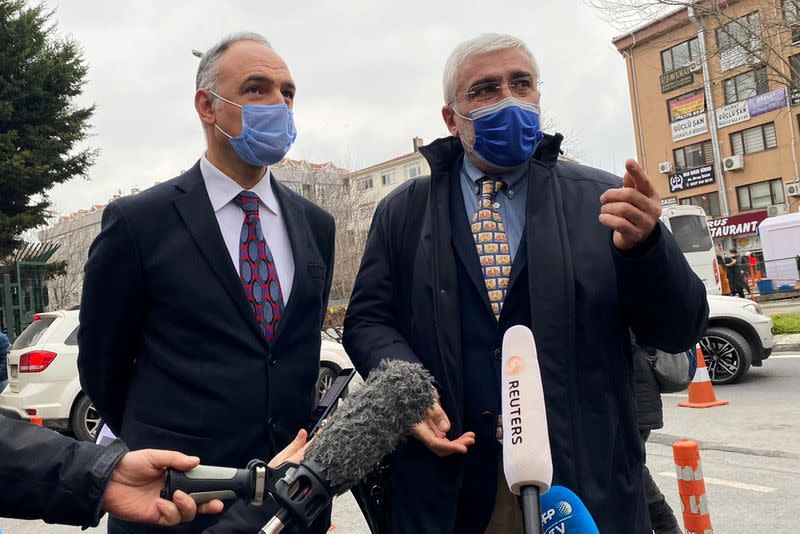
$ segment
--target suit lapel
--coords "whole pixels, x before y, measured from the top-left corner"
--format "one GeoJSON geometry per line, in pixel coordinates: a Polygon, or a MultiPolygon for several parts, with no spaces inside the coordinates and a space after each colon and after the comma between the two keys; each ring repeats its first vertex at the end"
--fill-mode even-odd
{"type": "Polygon", "coordinates": [[[176,187],[185,193],[174,200],[174,204],[186,226],[204,257],[228,295],[245,321],[269,349],[267,342],[260,330],[251,307],[245,296],[240,278],[231,260],[229,251],[226,247],[203,180],[198,163],[182,176],[176,187]]]}
{"type": "Polygon", "coordinates": [[[299,283],[307,275],[309,262],[313,258],[311,237],[303,205],[295,199],[293,193],[285,185],[280,183],[273,177],[271,181],[272,187],[281,208],[281,213],[286,225],[295,267],[291,293],[284,307],[284,312],[281,319],[276,328],[275,339],[277,340],[290,322],[290,317],[297,307],[297,302],[302,302],[301,293],[308,291],[309,284],[299,283]]]}

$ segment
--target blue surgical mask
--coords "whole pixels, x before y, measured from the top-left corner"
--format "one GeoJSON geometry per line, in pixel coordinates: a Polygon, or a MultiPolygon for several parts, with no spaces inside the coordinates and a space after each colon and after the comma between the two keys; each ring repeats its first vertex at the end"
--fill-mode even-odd
{"type": "Polygon", "coordinates": [[[267,166],[277,163],[283,159],[295,140],[297,135],[292,112],[285,103],[273,105],[241,105],[226,99],[209,90],[212,95],[228,103],[242,109],[242,130],[239,136],[233,137],[215,124],[216,128],[228,138],[234,150],[241,159],[254,166],[267,166]]]}
{"type": "Polygon", "coordinates": [[[493,104],[473,110],[467,118],[454,111],[459,117],[473,122],[475,138],[473,146],[469,148],[477,155],[495,167],[509,169],[520,166],[532,156],[543,135],[540,125],[539,105],[509,97],[493,104]]]}

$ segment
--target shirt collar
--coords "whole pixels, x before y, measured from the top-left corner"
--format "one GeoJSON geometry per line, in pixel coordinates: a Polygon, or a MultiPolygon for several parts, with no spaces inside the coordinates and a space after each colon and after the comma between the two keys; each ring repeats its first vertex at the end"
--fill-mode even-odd
{"type": "MultiPolygon", "coordinates": [[[[498,177],[503,179],[506,184],[507,190],[513,190],[521,182],[527,171],[527,162],[513,170],[491,177],[498,177]]],[[[478,180],[487,176],[487,174],[477,168],[469,159],[466,154],[463,157],[462,171],[464,172],[471,182],[477,183],[478,180]]]]}
{"type": "MultiPolygon", "coordinates": [[[[203,155],[200,161],[200,169],[214,212],[217,212],[229,203],[243,190],[241,186],[217,168],[203,155]]],[[[273,214],[279,214],[278,203],[271,186],[271,175],[267,167],[265,175],[250,191],[258,195],[262,204],[273,214]]]]}

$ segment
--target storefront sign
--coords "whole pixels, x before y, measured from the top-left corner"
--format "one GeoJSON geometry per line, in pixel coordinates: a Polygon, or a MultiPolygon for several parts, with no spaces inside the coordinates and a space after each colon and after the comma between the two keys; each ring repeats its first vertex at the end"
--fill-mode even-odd
{"type": "Polygon", "coordinates": [[[748,99],[748,109],[750,116],[755,116],[785,107],[787,106],[786,89],[783,87],[780,89],[762,94],[748,99]]]}
{"type": "Polygon", "coordinates": [[[671,72],[660,76],[661,93],[666,93],[693,83],[693,74],[689,66],[686,66],[671,72]]]}
{"type": "Polygon", "coordinates": [[[670,104],[670,108],[672,120],[675,121],[698,115],[704,112],[705,108],[705,96],[703,92],[675,101],[670,104]]]}
{"type": "Polygon", "coordinates": [[[661,198],[661,206],[664,207],[675,205],[677,205],[677,197],[675,196],[669,196],[671,197],[667,197],[661,198]]]}
{"type": "Polygon", "coordinates": [[[716,111],[718,127],[720,128],[743,122],[750,119],[750,113],[748,107],[748,102],[745,100],[728,105],[720,108],[716,111]]]}
{"type": "Polygon", "coordinates": [[[768,211],[759,211],[739,214],[728,217],[717,218],[709,221],[709,226],[712,238],[717,238],[732,237],[744,235],[753,234],[757,231],[758,225],[767,218],[768,211]]]}
{"type": "Polygon", "coordinates": [[[698,187],[714,183],[715,179],[712,165],[705,166],[680,172],[673,175],[669,178],[670,193],[684,190],[698,187]]]}
{"type": "Polygon", "coordinates": [[[672,134],[672,138],[674,142],[706,133],[708,130],[706,119],[706,114],[703,113],[695,116],[671,123],[672,134]]]}

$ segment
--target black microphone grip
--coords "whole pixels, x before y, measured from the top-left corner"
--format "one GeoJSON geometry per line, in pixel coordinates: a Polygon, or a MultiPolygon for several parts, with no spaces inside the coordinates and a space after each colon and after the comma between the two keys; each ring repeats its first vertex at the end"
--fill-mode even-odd
{"type": "Polygon", "coordinates": [[[542,520],[540,500],[540,489],[536,486],[523,486],[521,489],[521,503],[523,512],[524,526],[524,534],[542,534],[542,520]]]}
{"type": "Polygon", "coordinates": [[[166,485],[161,494],[162,498],[171,499],[176,490],[180,490],[186,493],[198,504],[203,504],[215,499],[223,500],[242,499],[250,500],[254,498],[255,489],[253,472],[249,469],[241,469],[201,465],[191,470],[184,472],[173,469],[167,469],[166,485]]]}

